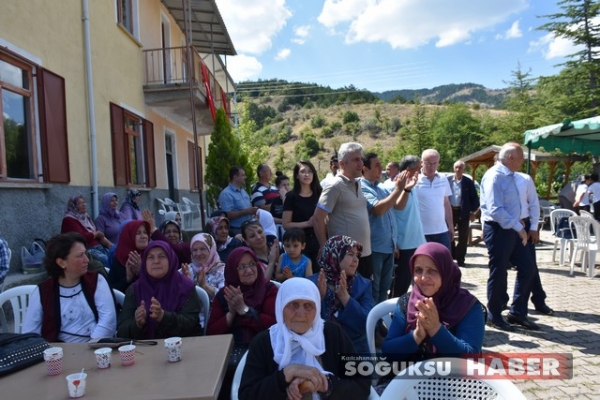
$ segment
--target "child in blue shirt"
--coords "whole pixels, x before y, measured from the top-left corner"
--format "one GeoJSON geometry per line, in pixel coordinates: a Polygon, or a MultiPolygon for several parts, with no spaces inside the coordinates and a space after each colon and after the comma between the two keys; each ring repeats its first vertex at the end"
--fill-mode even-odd
{"type": "Polygon", "coordinates": [[[312,269],[312,264],[310,259],[302,253],[306,246],[306,238],[303,230],[298,228],[291,228],[284,233],[283,242],[285,253],[281,255],[279,261],[276,273],[276,277],[277,281],[282,282],[292,277],[307,277],[313,274],[312,269]]]}

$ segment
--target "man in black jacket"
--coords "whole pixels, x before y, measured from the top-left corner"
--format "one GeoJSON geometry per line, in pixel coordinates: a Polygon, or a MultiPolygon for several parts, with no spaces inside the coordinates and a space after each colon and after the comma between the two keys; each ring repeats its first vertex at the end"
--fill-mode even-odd
{"type": "Polygon", "coordinates": [[[457,262],[459,266],[464,266],[468,239],[469,223],[475,220],[475,213],[478,209],[480,204],[478,195],[473,181],[469,178],[463,175],[465,168],[465,163],[459,160],[454,163],[454,175],[447,177],[449,183],[452,191],[450,198],[455,228],[458,232],[458,242],[452,241],[451,245],[452,249],[452,256],[457,262]]]}

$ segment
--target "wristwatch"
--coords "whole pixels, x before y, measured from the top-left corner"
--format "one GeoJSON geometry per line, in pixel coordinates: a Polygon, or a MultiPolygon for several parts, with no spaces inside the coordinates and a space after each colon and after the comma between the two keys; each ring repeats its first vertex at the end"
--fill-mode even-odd
{"type": "Polygon", "coordinates": [[[242,313],[242,315],[246,315],[249,311],[249,306],[246,305],[243,310],[242,313]]]}

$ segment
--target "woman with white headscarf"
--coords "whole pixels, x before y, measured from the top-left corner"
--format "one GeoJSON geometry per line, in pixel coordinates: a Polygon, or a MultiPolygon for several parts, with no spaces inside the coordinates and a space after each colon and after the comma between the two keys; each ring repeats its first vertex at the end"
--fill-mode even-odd
{"type": "Polygon", "coordinates": [[[267,331],[262,332],[254,338],[250,345],[238,395],[240,399],[253,399],[262,398],[299,400],[320,398],[324,396],[329,399],[366,399],[369,394],[370,380],[357,377],[345,377],[339,354],[350,354],[354,352],[352,342],[337,324],[323,321],[320,315],[321,298],[316,285],[306,278],[290,278],[282,284],[277,294],[275,310],[277,322],[267,331]]]}

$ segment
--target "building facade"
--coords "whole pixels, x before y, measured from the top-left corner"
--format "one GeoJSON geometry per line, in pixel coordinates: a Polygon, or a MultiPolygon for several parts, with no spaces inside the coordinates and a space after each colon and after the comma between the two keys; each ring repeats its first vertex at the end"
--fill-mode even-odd
{"type": "Polygon", "coordinates": [[[151,209],[156,215],[158,210],[157,198],[169,197],[177,202],[185,196],[199,203],[203,167],[213,126],[214,111],[220,107],[229,108],[226,94],[235,90],[220,56],[235,55],[235,50],[214,0],[67,0],[59,1],[31,0],[5,0],[0,15],[0,220],[0,233],[12,248],[11,272],[20,270],[20,248],[36,238],[46,239],[59,232],[68,197],[81,193],[87,201],[89,214],[95,218],[100,197],[107,192],[116,192],[122,202],[129,187],[142,191],[142,207],[151,209]]]}

